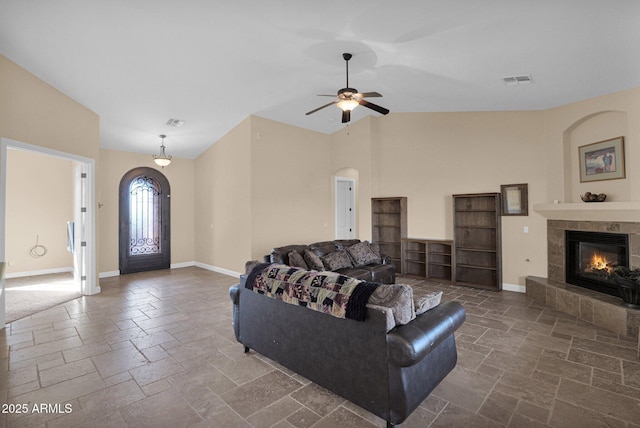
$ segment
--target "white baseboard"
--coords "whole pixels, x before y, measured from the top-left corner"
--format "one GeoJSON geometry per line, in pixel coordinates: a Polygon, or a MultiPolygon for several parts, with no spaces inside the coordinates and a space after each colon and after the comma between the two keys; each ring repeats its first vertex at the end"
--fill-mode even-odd
{"type": "MultiPolygon", "coordinates": [[[[170,267],[171,269],[175,269],[194,266],[219,273],[227,275],[238,278],[240,277],[241,273],[226,269],[193,261],[185,262],[171,264],[170,267]]],[[[117,270],[113,271],[103,272],[99,273],[99,278],[105,278],[119,276],[121,271],[117,270]]]]}
{"type": "Polygon", "coordinates": [[[198,262],[195,262],[195,266],[201,268],[205,269],[230,276],[238,278],[240,277],[241,273],[226,269],[198,262]]]}
{"type": "Polygon", "coordinates": [[[15,278],[32,276],[52,274],[63,273],[73,273],[73,267],[64,267],[62,268],[57,268],[38,270],[21,272],[7,273],[5,274],[5,278],[9,279],[11,278],[15,278]]]}
{"type": "Polygon", "coordinates": [[[171,269],[174,269],[187,267],[191,267],[196,265],[196,263],[195,261],[191,261],[189,262],[184,262],[172,264],[170,266],[171,269]]]}
{"type": "Polygon", "coordinates": [[[526,286],[506,283],[503,282],[502,286],[502,290],[505,291],[509,291],[521,293],[526,293],[526,286]]]}
{"type": "Polygon", "coordinates": [[[120,271],[118,270],[114,271],[102,272],[99,273],[99,278],[102,278],[115,277],[120,275],[120,271]]]}

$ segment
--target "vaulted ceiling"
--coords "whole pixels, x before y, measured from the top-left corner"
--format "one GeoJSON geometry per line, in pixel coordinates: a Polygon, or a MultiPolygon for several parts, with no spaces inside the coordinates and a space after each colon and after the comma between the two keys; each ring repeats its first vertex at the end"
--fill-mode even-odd
{"type": "MultiPolygon", "coordinates": [[[[384,96],[374,101],[393,112],[429,112],[544,109],[634,87],[640,86],[640,0],[403,0],[399,1],[359,0],[302,1],[298,0],[217,0],[0,0],[0,53],[100,115],[102,148],[150,153],[157,151],[160,134],[167,134],[167,152],[177,157],[194,158],[248,116],[254,115],[329,134],[342,127],[339,110],[331,106],[307,117],[304,113],[331,100],[316,94],[332,94],[346,85],[343,52],[350,52],[350,86],[362,91],[378,91],[384,96]],[[532,84],[505,85],[504,76],[530,76],[532,84]],[[184,120],[182,127],[167,126],[169,118],[184,120]]],[[[377,113],[359,106],[352,114],[352,121],[377,113]]]]}

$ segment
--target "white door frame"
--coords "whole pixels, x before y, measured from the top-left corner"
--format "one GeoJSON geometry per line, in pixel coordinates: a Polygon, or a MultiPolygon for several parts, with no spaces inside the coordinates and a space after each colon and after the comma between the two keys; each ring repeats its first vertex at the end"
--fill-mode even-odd
{"type": "Polygon", "coordinates": [[[355,179],[346,177],[342,177],[336,176],[334,185],[335,199],[335,211],[334,215],[335,221],[335,237],[338,238],[338,218],[339,214],[338,209],[338,182],[342,181],[346,181],[351,183],[352,190],[351,194],[352,202],[351,200],[353,209],[351,214],[353,227],[353,233],[352,237],[355,239],[357,237],[356,216],[356,189],[355,185],[356,183],[355,179]]]}
{"type": "MultiPolygon", "coordinates": [[[[79,236],[84,244],[74,250],[84,252],[84,263],[80,266],[75,266],[78,257],[74,257],[74,272],[78,272],[82,275],[75,279],[82,294],[87,295],[97,294],[101,291],[97,280],[96,267],[96,254],[97,250],[96,233],[95,186],[95,160],[81,156],[63,152],[52,149],[24,143],[6,138],[0,138],[0,157],[1,161],[0,170],[0,261],[6,261],[5,247],[6,243],[6,191],[7,179],[6,175],[8,156],[8,149],[14,149],[28,151],[72,161],[78,162],[85,176],[83,184],[80,179],[75,179],[75,186],[80,186],[82,196],[80,200],[82,207],[74,205],[74,212],[80,212],[81,208],[85,208],[83,225],[76,225],[76,236],[79,236]]],[[[0,329],[5,327],[5,300],[4,287],[0,291],[0,329]]]]}

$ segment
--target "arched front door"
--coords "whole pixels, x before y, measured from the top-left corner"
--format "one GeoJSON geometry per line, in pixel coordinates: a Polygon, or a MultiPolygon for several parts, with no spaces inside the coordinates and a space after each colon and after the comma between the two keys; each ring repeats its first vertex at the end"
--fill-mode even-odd
{"type": "Polygon", "coordinates": [[[170,187],[167,179],[162,173],[154,169],[145,167],[138,167],[125,174],[121,180],[119,192],[119,268],[121,274],[161,269],[166,269],[170,267],[170,187]]]}

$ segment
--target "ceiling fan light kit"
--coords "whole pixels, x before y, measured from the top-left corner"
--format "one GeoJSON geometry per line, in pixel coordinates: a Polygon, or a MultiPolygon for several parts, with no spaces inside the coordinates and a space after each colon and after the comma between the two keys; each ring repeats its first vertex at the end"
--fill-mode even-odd
{"type": "Polygon", "coordinates": [[[337,107],[344,111],[351,111],[356,108],[359,104],[358,101],[351,99],[344,99],[337,102],[337,107]]]}
{"type": "MultiPolygon", "coordinates": [[[[342,111],[342,123],[346,123],[350,121],[350,112],[359,105],[366,107],[384,115],[388,114],[390,110],[364,100],[367,97],[382,97],[382,95],[377,92],[372,92],[360,93],[354,88],[349,87],[348,61],[352,58],[352,54],[348,53],[343,53],[343,58],[346,63],[346,87],[341,89],[337,93],[336,100],[333,101],[306,113],[307,116],[331,105],[336,104],[342,111]]],[[[321,96],[327,96],[334,97],[334,95],[318,95],[321,96]]]]}

